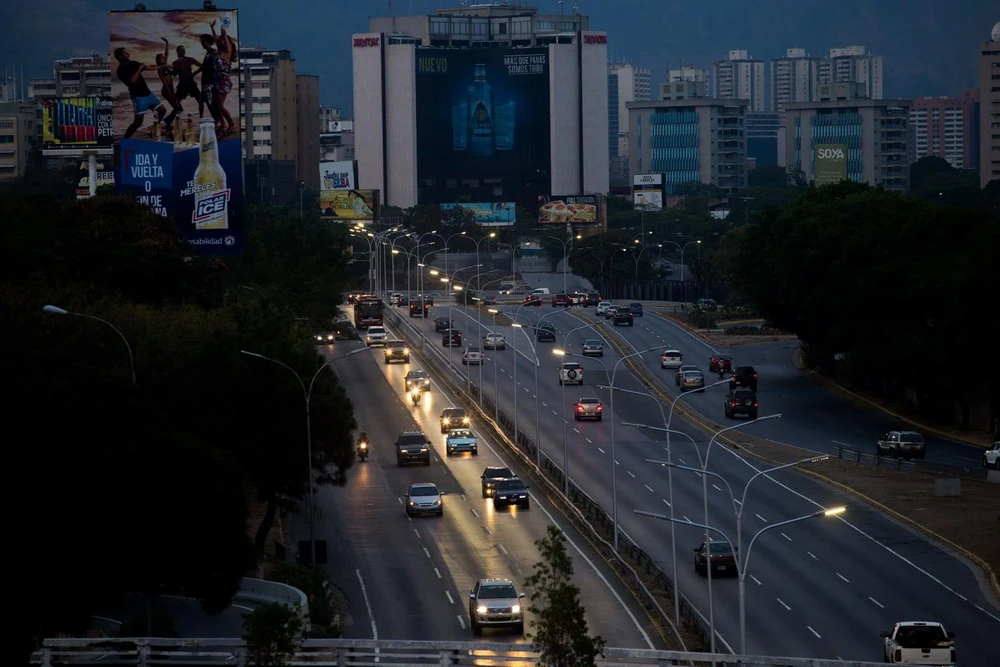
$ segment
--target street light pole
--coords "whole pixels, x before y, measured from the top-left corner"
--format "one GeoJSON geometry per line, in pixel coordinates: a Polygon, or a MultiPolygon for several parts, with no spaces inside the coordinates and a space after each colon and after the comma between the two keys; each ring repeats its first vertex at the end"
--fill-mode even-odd
{"type": "MultiPolygon", "coordinates": [[[[494,357],[493,367],[494,365],[494,394],[495,398],[494,402],[495,406],[495,422],[499,423],[499,415],[498,400],[496,400],[498,396],[498,363],[494,357]]],[[[488,310],[493,316],[494,332],[497,328],[496,321],[496,315],[499,311],[496,309],[492,308],[488,310]]],[[[480,404],[482,404],[482,383],[480,383],[480,404]]],[[[495,346],[496,342],[494,341],[493,351],[496,352],[495,346]]],[[[515,356],[515,363],[517,361],[515,356]]]]}
{"type": "MultiPolygon", "coordinates": [[[[702,240],[698,239],[698,240],[689,242],[683,245],[681,249],[681,282],[683,283],[685,279],[685,272],[684,253],[687,246],[694,244],[700,246],[702,240]]],[[[685,292],[685,298],[686,296],[686,290],[685,292]]]]}
{"type": "Polygon", "coordinates": [[[127,351],[129,361],[132,384],[137,386],[137,381],[133,354],[129,342],[121,331],[115,326],[108,321],[96,316],[66,310],[62,308],[52,305],[45,305],[42,310],[46,314],[54,316],[63,316],[68,315],[80,317],[96,321],[108,326],[118,334],[125,346],[127,351]]]}
{"type": "Polygon", "coordinates": [[[310,407],[312,390],[317,379],[321,372],[337,360],[365,351],[367,348],[360,348],[344,354],[327,360],[314,374],[307,388],[303,379],[294,369],[282,362],[267,356],[241,349],[242,354],[271,362],[280,366],[291,372],[299,383],[302,389],[305,402],[306,436],[308,483],[307,510],[308,518],[311,564],[313,570],[316,571],[316,550],[314,530],[314,497],[315,489],[312,462],[313,464],[311,434],[311,411],[310,407]]]}
{"type": "MultiPolygon", "coordinates": [[[[563,294],[568,294],[567,279],[568,253],[568,246],[572,241],[574,237],[572,236],[564,240],[552,235],[548,235],[548,237],[556,240],[562,244],[564,249],[563,262],[563,294]]],[[[580,235],[576,235],[578,239],[583,237],[580,235]]]]}

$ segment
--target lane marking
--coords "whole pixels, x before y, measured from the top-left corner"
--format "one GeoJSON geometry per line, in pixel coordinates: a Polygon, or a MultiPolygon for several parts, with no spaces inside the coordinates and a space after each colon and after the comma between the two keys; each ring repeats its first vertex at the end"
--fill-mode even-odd
{"type": "Polygon", "coordinates": [[[737,499],[734,499],[734,502],[742,506],[742,501],[737,499]]]}
{"type": "MultiPolygon", "coordinates": [[[[633,479],[637,477],[630,471],[627,471],[627,472],[633,479]]],[[[617,460],[616,463],[618,463],[617,460]]]]}
{"type": "Polygon", "coordinates": [[[830,440],[835,444],[840,445],[844,447],[853,448],[852,446],[847,443],[842,442],[835,440],[830,440]]]}
{"type": "Polygon", "coordinates": [[[356,569],[356,574],[360,585],[367,611],[371,624],[372,633],[374,641],[378,641],[378,633],[375,619],[365,583],[361,573],[360,569],[356,569]]]}
{"type": "Polygon", "coordinates": [[[749,573],[750,578],[758,585],[762,585],[762,584],[754,575],[750,574],[749,573]]]}
{"type": "Polygon", "coordinates": [[[449,604],[454,604],[454,600],[449,590],[445,590],[445,593],[449,601],[449,604]]]}
{"type": "MultiPolygon", "coordinates": [[[[123,625],[123,621],[118,620],[107,617],[95,615],[91,617],[103,622],[108,622],[113,623],[117,625],[123,625]]],[[[235,606],[234,604],[230,606],[235,606]]]]}
{"type": "Polygon", "coordinates": [[[679,460],[682,465],[687,465],[685,461],[680,457],[678,455],[678,462],[679,460]]]}
{"type": "Polygon", "coordinates": [[[602,448],[598,447],[598,451],[603,454],[607,454],[606,453],[602,448]]]}
{"type": "Polygon", "coordinates": [[[664,499],[661,500],[669,507],[671,506],[670,502],[668,500],[664,499]]]}
{"type": "Polygon", "coordinates": [[[541,405],[547,408],[550,407],[544,402],[545,401],[541,402],[541,405]]]}
{"type": "Polygon", "coordinates": [[[573,427],[573,431],[579,434],[580,432],[578,428],[577,427],[573,427]]]}
{"type": "Polygon", "coordinates": [[[403,501],[401,497],[397,497],[398,502],[401,504],[403,504],[403,501]]]}
{"type": "Polygon", "coordinates": [[[553,415],[558,415],[558,413],[554,410],[551,411],[553,415]]]}
{"type": "Polygon", "coordinates": [[[721,492],[722,490],[722,488],[713,483],[712,486],[717,490],[721,492]]]}
{"type": "Polygon", "coordinates": [[[505,555],[509,555],[507,551],[503,545],[502,544],[498,544],[498,549],[505,555]]]}
{"type": "Polygon", "coordinates": [[[461,494],[462,500],[467,502],[467,498],[465,494],[461,494]]]}
{"type": "Polygon", "coordinates": [[[616,460],[615,459],[615,464],[618,465],[620,465],[620,462],[616,460]]]}
{"type": "Polygon", "coordinates": [[[585,437],[585,441],[590,444],[593,444],[591,440],[590,439],[585,437]]]}
{"type": "Polygon", "coordinates": [[[791,611],[791,607],[789,606],[783,601],[780,598],[776,598],[780,605],[781,604],[787,611],[791,611]]]}
{"type": "Polygon", "coordinates": [[[434,571],[436,575],[439,579],[442,579],[443,578],[438,568],[434,568],[434,571]]]}
{"type": "Polygon", "coordinates": [[[479,518],[479,515],[475,509],[476,508],[470,508],[471,513],[477,518],[479,518]]]}
{"type": "Polygon", "coordinates": [[[421,538],[419,531],[419,530],[414,528],[413,530],[418,540],[419,539],[421,538]]]}
{"type": "Polygon", "coordinates": [[[786,534],[783,532],[780,533],[787,541],[792,542],[792,538],[791,538],[786,534]]]}
{"type": "Polygon", "coordinates": [[[691,523],[690,519],[685,515],[682,515],[682,519],[683,518],[685,522],[691,523]]]}
{"type": "Polygon", "coordinates": [[[767,520],[759,514],[755,514],[755,516],[763,522],[767,523],[767,520]]]}
{"type": "Polygon", "coordinates": [[[807,629],[811,631],[817,638],[822,639],[822,636],[814,629],[810,626],[806,625],[807,629]]]}
{"type": "Polygon", "coordinates": [[[837,571],[836,575],[845,582],[847,583],[851,583],[850,582],[848,579],[838,572],[837,571]]]}
{"type": "Polygon", "coordinates": [[[654,489],[649,486],[644,484],[645,488],[647,488],[650,492],[654,492],[654,489]]]}
{"type": "Polygon", "coordinates": [[[423,550],[428,559],[432,558],[431,557],[431,555],[426,547],[424,547],[423,550]]]}
{"type": "Polygon", "coordinates": [[[807,554],[812,558],[817,561],[821,560],[811,552],[807,550],[807,554]]]}
{"type": "Polygon", "coordinates": [[[868,599],[875,604],[880,608],[884,609],[886,607],[879,602],[875,599],[869,595],[868,599]]]}
{"type": "Polygon", "coordinates": [[[464,630],[466,627],[463,616],[458,614],[457,618],[462,630],[464,630]]]}

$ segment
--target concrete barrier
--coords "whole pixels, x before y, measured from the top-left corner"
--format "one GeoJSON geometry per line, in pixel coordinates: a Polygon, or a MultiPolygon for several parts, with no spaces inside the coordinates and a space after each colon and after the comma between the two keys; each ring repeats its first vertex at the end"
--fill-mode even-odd
{"type": "Polygon", "coordinates": [[[245,577],[240,580],[240,587],[234,599],[263,604],[270,604],[279,603],[298,609],[303,625],[303,632],[307,633],[311,628],[309,613],[309,603],[307,595],[299,589],[280,582],[245,577]]]}

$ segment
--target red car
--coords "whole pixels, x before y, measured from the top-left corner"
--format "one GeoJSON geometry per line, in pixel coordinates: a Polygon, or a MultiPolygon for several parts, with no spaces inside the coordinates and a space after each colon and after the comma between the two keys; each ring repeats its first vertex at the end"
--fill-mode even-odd
{"type": "Polygon", "coordinates": [[[542,300],[540,296],[536,295],[526,296],[523,300],[523,305],[538,306],[542,306],[542,300]]]}
{"type": "Polygon", "coordinates": [[[717,373],[720,372],[731,372],[732,368],[732,356],[716,354],[711,357],[709,363],[709,372],[717,373]]]}
{"type": "Polygon", "coordinates": [[[565,294],[559,294],[552,297],[552,307],[571,307],[573,304],[573,300],[569,295],[565,294]]]}

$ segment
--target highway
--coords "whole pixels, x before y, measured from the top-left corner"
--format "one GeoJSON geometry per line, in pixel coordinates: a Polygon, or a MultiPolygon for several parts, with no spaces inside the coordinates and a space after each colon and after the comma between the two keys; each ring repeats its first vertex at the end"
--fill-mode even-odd
{"type": "MultiPolygon", "coordinates": [[[[811,513],[819,507],[848,506],[844,517],[815,519],[765,533],[752,549],[747,582],[747,653],[878,661],[881,653],[880,632],[899,620],[938,619],[956,633],[960,664],[990,666],[994,635],[1000,627],[1000,612],[985,592],[978,571],[928,540],[844,494],[794,472],[784,471],[756,480],[747,497],[744,513],[744,554],[751,535],[770,524],[811,513]]],[[[577,397],[599,396],[610,414],[611,396],[594,385],[607,383],[599,360],[572,358],[584,365],[587,385],[561,388],[557,381],[558,358],[550,351],[559,346],[575,353],[590,333],[584,328],[565,343],[564,333],[584,323],[571,312],[544,307],[520,309],[521,321],[527,325],[544,315],[559,331],[557,344],[529,342],[522,328],[514,355],[512,328],[497,328],[509,340],[506,351],[488,352],[483,369],[483,390],[492,394],[495,362],[501,409],[511,414],[514,402],[514,361],[516,357],[519,427],[531,437],[535,437],[534,350],[539,354],[538,402],[542,449],[553,461],[563,461],[562,418],[568,418],[577,397]]],[[[653,556],[669,575],[672,566],[670,524],[634,515],[632,509],[670,513],[666,470],[644,462],[645,458],[666,458],[662,435],[623,426],[622,421],[662,426],[661,412],[653,400],[619,393],[614,407],[619,521],[626,533],[653,556]]],[[[569,418],[566,429],[571,479],[610,512],[611,421],[578,423],[569,418]]],[[[708,616],[707,581],[693,571],[693,550],[702,539],[701,529],[676,526],[678,572],[681,589],[708,616]]],[[[713,580],[716,624],[725,644],[737,650],[739,634],[737,584],[732,578],[713,580]]],[[[701,523],[704,519],[701,475],[674,470],[673,515],[701,523]]],[[[717,443],[712,448],[710,470],[724,477],[740,496],[756,465],[717,443]]],[[[736,541],[733,503],[718,480],[709,479],[709,521],[736,541]]],[[[677,463],[698,466],[695,447],[674,435],[673,452],[677,463]]],[[[477,323],[460,309],[448,307],[470,343],[478,333],[477,323]]],[[[779,432],[791,415],[748,427],[747,434],[766,435],[765,426],[779,432]]],[[[676,416],[672,426],[691,435],[703,451],[708,438],[676,416]]],[[[630,374],[620,368],[616,385],[634,391],[644,390],[630,374]]],[[[661,345],[682,348],[671,335],[664,341],[632,343],[639,349],[661,345]]],[[[440,344],[431,321],[412,320],[413,324],[427,328],[429,341],[440,344]]],[[[704,409],[722,402],[721,387],[706,399],[704,409]]],[[[617,357],[608,345],[602,362],[612,369],[617,357]]],[[[629,341],[644,328],[616,328],[629,341]]],[[[647,356],[660,375],[658,351],[647,356]]],[[[765,401],[769,392],[762,379],[761,390],[765,401]]],[[[451,350],[458,365],[460,350],[451,350]]],[[[798,443],[786,435],[777,439],[798,443]]],[[[772,413],[768,403],[761,415],[772,413]]],[[[442,305],[432,315],[443,314],[442,305]]]]}
{"type": "MultiPolygon", "coordinates": [[[[357,462],[345,487],[320,486],[317,498],[317,538],[329,540],[331,581],[347,596],[352,616],[344,622],[345,637],[388,639],[427,639],[529,643],[519,636],[497,630],[486,630],[482,637],[474,637],[469,626],[468,596],[476,580],[483,577],[511,578],[523,593],[524,581],[540,558],[534,542],[544,536],[549,523],[555,523],[567,530],[577,583],[591,632],[605,637],[609,645],[637,648],[662,648],[662,643],[643,612],[576,532],[556,515],[544,497],[533,492],[531,508],[494,511],[492,502],[481,498],[480,476],[486,465],[515,465],[503,458],[474,424],[480,439],[480,455],[462,454],[446,458],[438,420],[442,409],[453,403],[437,383],[416,408],[404,401],[403,378],[408,371],[422,367],[415,356],[409,364],[384,365],[380,347],[367,354],[354,355],[335,364],[353,403],[359,428],[367,431],[372,444],[368,462],[357,462]],[[411,483],[434,482],[444,493],[444,517],[406,517],[402,497],[411,483]],[[420,429],[432,440],[432,465],[397,467],[394,444],[400,431],[420,429]]],[[[359,343],[339,342],[325,353],[338,356],[358,347],[359,343]]],[[[304,521],[298,520],[292,528],[297,539],[305,539],[304,521]]]]}

